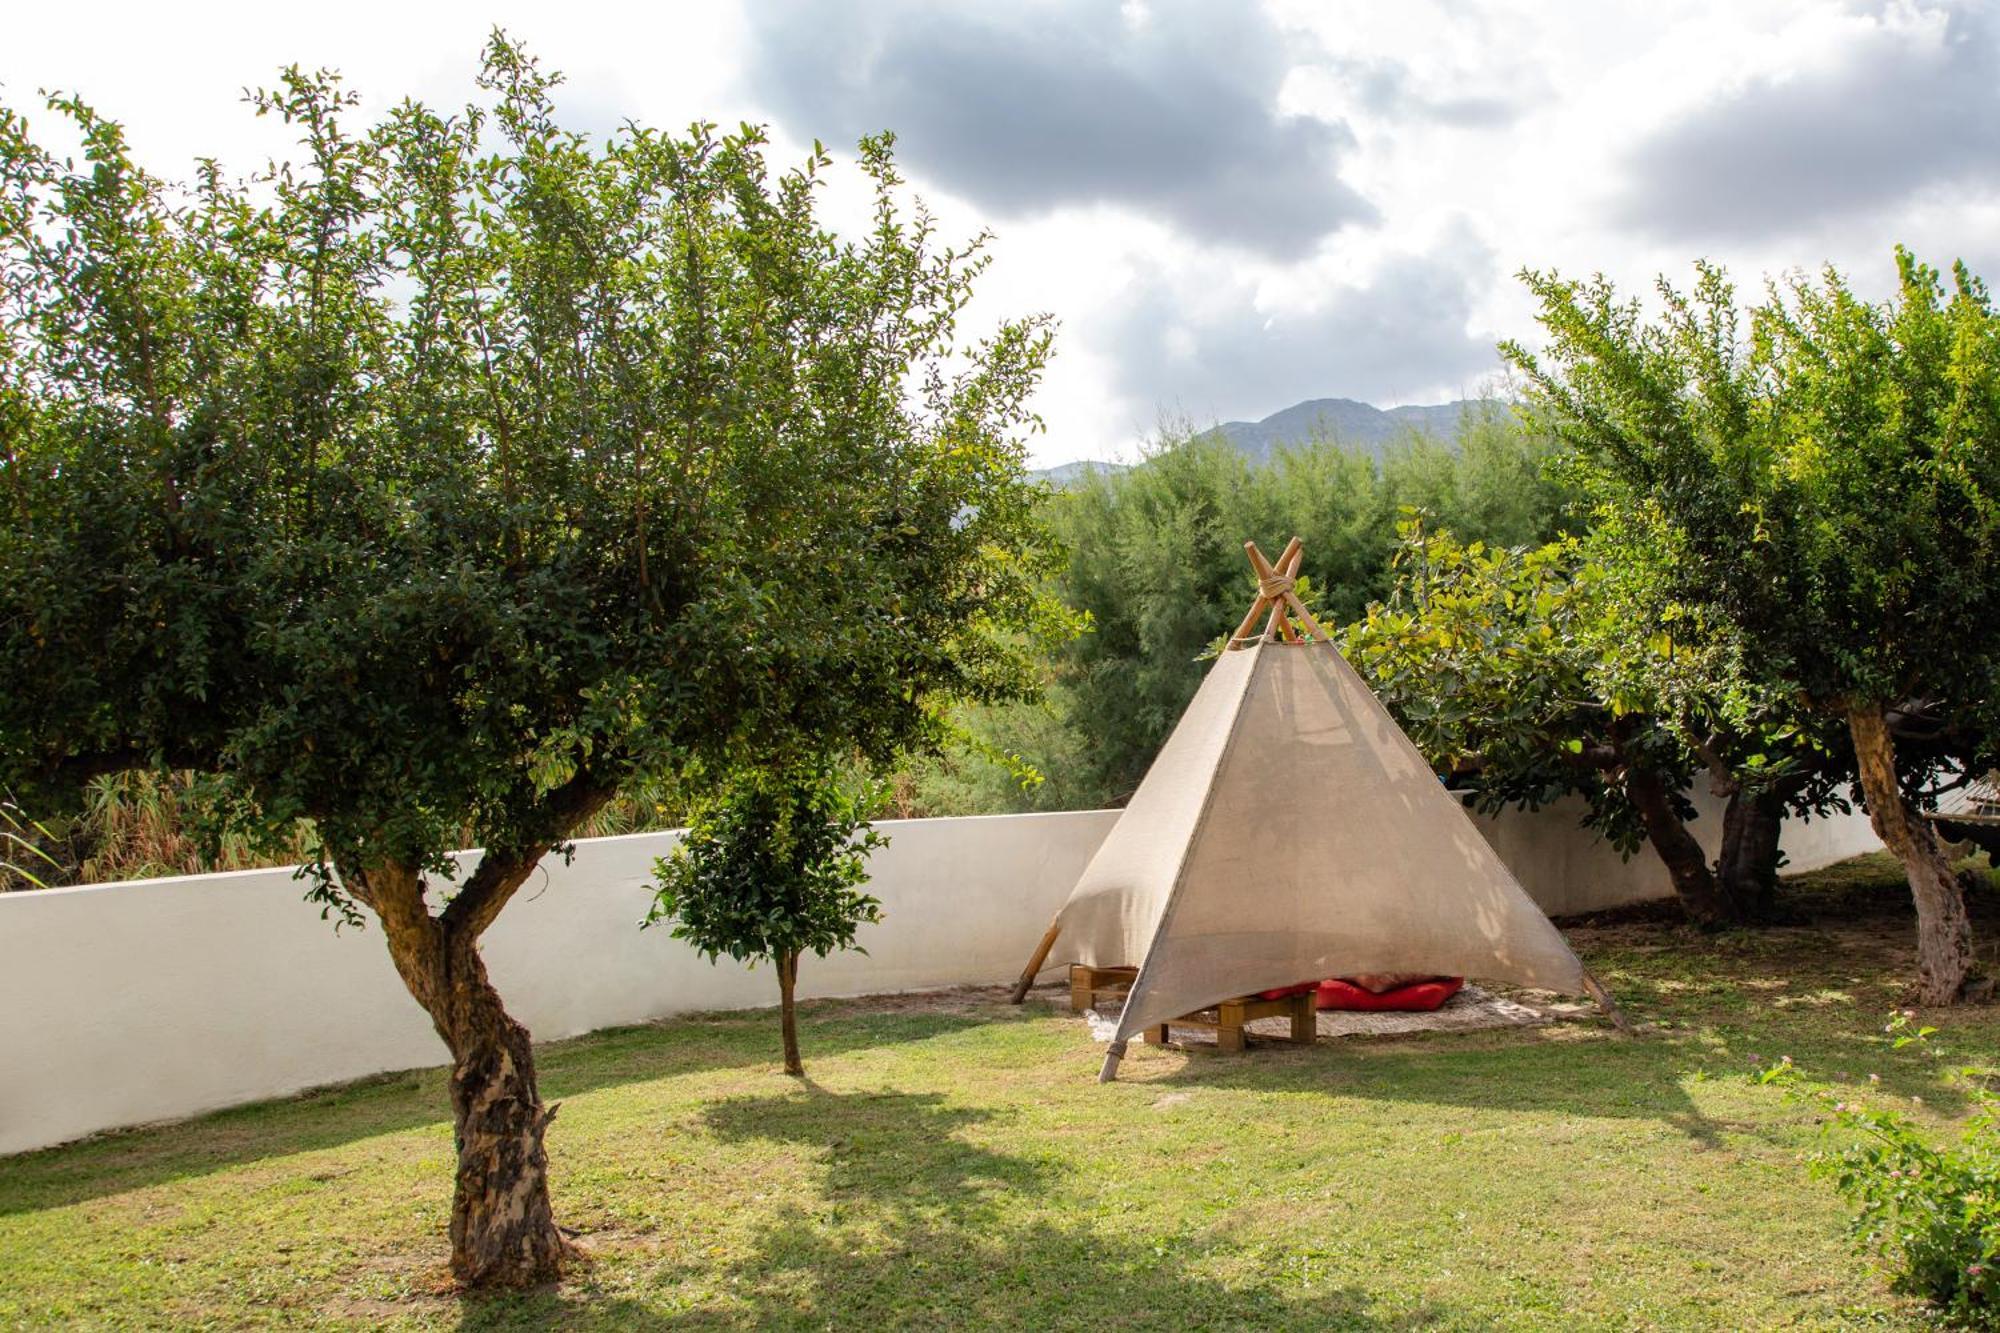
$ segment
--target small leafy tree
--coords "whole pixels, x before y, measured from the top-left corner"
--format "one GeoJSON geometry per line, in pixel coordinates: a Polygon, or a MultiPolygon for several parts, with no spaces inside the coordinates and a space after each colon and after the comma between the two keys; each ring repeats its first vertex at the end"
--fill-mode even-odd
{"type": "Polygon", "coordinates": [[[655,862],[659,893],[646,923],[672,922],[671,933],[713,960],[724,955],[739,961],[770,961],[775,965],[779,987],[785,1073],[803,1076],[794,1013],[799,957],[855,948],[858,926],[880,920],[879,902],[863,891],[868,855],[889,841],[866,823],[868,809],[882,798],[880,789],[845,779],[833,766],[822,762],[800,762],[773,768],[738,770],[699,811],[675,852],[655,862]]]}
{"type": "Polygon", "coordinates": [[[828,155],[773,173],[760,131],[580,135],[555,122],[552,76],[496,34],[474,104],[451,116],[411,102],[358,132],[337,78],[292,69],[256,106],[298,130],[302,160],[240,183],[208,163],[189,186],[168,186],[131,162],[120,129],[72,99],[52,103],[83,138],[81,166],[42,148],[19,114],[0,109],[0,785],[33,811],[71,809],[92,776],[136,768],[196,772],[225,832],[281,844],[309,820],[315,893],[327,911],[379,925],[397,971],[447,1047],[458,1158],[450,1226],[453,1271],[467,1284],[539,1282],[557,1273],[570,1246],[553,1219],[532,1043],[487,976],[478,941],[537,868],[623,790],[756,743],[812,752],[837,743],[872,761],[936,745],[950,704],[1014,699],[1033,690],[1038,646],[1070,622],[1042,591],[1054,568],[1023,461],[1028,404],[1050,347],[1043,320],[1009,321],[978,342],[957,334],[982,247],[946,248],[904,197],[886,136],[859,149],[876,210],[865,236],[842,239],[816,213],[828,155]]]}
{"type": "Polygon", "coordinates": [[[1463,543],[1412,518],[1403,524],[1395,591],[1346,631],[1343,647],[1433,763],[1471,786],[1477,808],[1491,813],[1512,804],[1534,808],[1572,792],[1589,803],[1587,822],[1629,855],[1643,837],[1660,859],[1689,918],[1708,925],[1763,916],[1779,861],[1775,825],[1787,803],[1830,799],[1828,785],[1805,780],[1818,771],[1809,737],[1781,713],[1750,709],[1723,687],[1729,676],[1717,653],[1671,637],[1636,615],[1624,578],[1594,557],[1590,542],[1570,539],[1528,550],[1463,543]],[[1704,765],[1704,754],[1728,784],[1723,852],[1713,867],[1687,825],[1694,811],[1682,793],[1704,765]],[[1741,828],[1768,813],[1769,836],[1744,837],[1741,828]]]}
{"type": "Polygon", "coordinates": [[[1602,280],[1580,283],[1528,273],[1550,344],[1541,354],[1507,345],[1594,500],[1607,539],[1629,546],[1631,563],[1656,569],[1670,600],[1707,618],[1740,646],[1743,675],[1846,728],[1860,785],[1877,832],[1903,862],[1918,914],[1920,997],[1928,1004],[1961,999],[1973,970],[1972,934],[1960,885],[1922,807],[1938,765],[1972,775],[1992,766],[2000,692],[2000,560],[2000,326],[1984,286],[1960,266],[1948,290],[1936,271],[1897,251],[1898,294],[1882,305],[1860,300],[1835,271],[1775,287],[1745,323],[1724,273],[1704,264],[1691,294],[1660,284],[1664,315],[1653,323],[1602,280]]]}

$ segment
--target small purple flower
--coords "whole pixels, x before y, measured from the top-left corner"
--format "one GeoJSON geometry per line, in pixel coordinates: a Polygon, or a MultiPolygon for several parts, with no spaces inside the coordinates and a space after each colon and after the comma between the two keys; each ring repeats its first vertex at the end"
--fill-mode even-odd
{"type": "Polygon", "coordinates": [[[1983,1274],[1985,1270],[1985,1265],[1978,1263],[1974,1263],[1967,1266],[1966,1272],[1971,1276],[1977,1277],[1983,1274]]]}

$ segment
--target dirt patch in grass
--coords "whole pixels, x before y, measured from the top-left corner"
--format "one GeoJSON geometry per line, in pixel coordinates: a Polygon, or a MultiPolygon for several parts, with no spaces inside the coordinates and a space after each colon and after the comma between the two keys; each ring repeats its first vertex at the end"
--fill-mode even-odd
{"type": "MultiPolygon", "coordinates": [[[[938,989],[813,1001],[816,1011],[824,1015],[929,1014],[984,1016],[1011,1010],[1011,988],[1004,986],[964,986],[938,989]]],[[[1055,998],[1058,993],[1054,986],[1031,991],[1031,998],[1055,998]]]]}

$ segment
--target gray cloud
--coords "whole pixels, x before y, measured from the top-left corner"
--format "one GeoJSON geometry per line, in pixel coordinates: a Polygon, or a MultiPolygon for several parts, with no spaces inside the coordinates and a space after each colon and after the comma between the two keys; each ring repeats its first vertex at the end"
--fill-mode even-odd
{"type": "Polygon", "coordinates": [[[767,0],[752,7],[749,66],[744,76],[793,132],[839,143],[885,128],[897,131],[901,158],[914,173],[999,215],[1029,215],[1066,205],[1112,202],[1160,217],[1198,239],[1227,242],[1275,256],[1295,257],[1344,224],[1375,220],[1374,208],[1340,179],[1339,168],[1354,139],[1345,124],[1276,114],[1274,100],[1290,64],[1281,34],[1248,4],[1167,0],[1134,22],[1110,4],[973,6],[767,0]]]}
{"type": "Polygon", "coordinates": [[[1445,96],[1415,88],[1406,67],[1396,61],[1331,58],[1327,66],[1353,90],[1362,106],[1372,114],[1386,118],[1414,117],[1464,129],[1494,129],[1513,124],[1527,107],[1525,94],[1505,98],[1487,93],[1452,93],[1445,96]]]}
{"type": "Polygon", "coordinates": [[[1764,78],[1641,141],[1626,159],[1631,182],[1615,208],[1615,222],[1674,237],[1733,240],[1788,233],[1825,221],[1887,210],[1924,188],[2000,184],[2000,41],[1985,9],[1951,9],[1942,44],[1905,28],[1879,27],[1831,67],[1782,81],[1764,78]]]}
{"type": "Polygon", "coordinates": [[[1463,228],[1431,252],[1396,257],[1378,266],[1363,284],[1336,288],[1318,308],[1307,312],[1266,314],[1253,308],[1247,293],[1219,316],[1190,316],[1176,292],[1158,284],[1133,292],[1092,339],[1109,350],[1116,368],[1116,388],[1144,414],[1163,408],[1203,423],[1211,419],[1258,418],[1307,398],[1336,396],[1380,403],[1441,389],[1471,388],[1500,368],[1492,340],[1468,331],[1474,300],[1493,278],[1494,257],[1463,228]]]}

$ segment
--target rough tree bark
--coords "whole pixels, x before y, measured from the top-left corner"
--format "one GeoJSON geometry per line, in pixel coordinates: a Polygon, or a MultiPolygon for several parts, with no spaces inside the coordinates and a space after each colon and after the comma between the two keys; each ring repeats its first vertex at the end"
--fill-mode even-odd
{"type": "Polygon", "coordinates": [[[792,1076],[803,1077],[804,1073],[798,1042],[795,1009],[795,988],[799,955],[796,950],[778,955],[777,967],[781,996],[781,1024],[785,1073],[792,1076]]]}
{"type": "Polygon", "coordinates": [[[1704,927],[1721,926],[1727,919],[1728,913],[1705,853],[1673,806],[1673,793],[1659,774],[1642,766],[1628,763],[1623,770],[1623,788],[1635,807],[1648,840],[1668,870],[1676,895],[1691,921],[1704,927]]]}
{"type": "Polygon", "coordinates": [[[1894,744],[1879,703],[1851,704],[1847,713],[1861,784],[1875,832],[1903,864],[1916,909],[1918,936],[1918,997],[1924,1005],[1954,1004],[1963,998],[1973,965],[1972,933],[1962,888],[1932,828],[1904,799],[1896,773],[1894,744]]]}
{"type": "Polygon", "coordinates": [[[434,915],[425,904],[423,878],[413,865],[389,863],[346,874],[347,887],[380,918],[393,962],[413,997],[424,1007],[453,1058],[450,1086],[458,1162],[449,1231],[452,1275],[467,1286],[525,1286],[552,1281],[576,1251],[554,1222],[548,1186],[545,1131],[556,1110],[540,1101],[529,1031],[509,1016],[488,978],[477,948],[479,936],[540,858],[489,853],[444,911],[434,915]]]}
{"type": "Polygon", "coordinates": [[[1739,921],[1767,921],[1775,911],[1780,838],[1785,804],[1782,794],[1767,790],[1752,793],[1739,785],[1730,793],[1724,810],[1722,841],[1716,865],[1716,879],[1726,912],[1739,921]]]}

